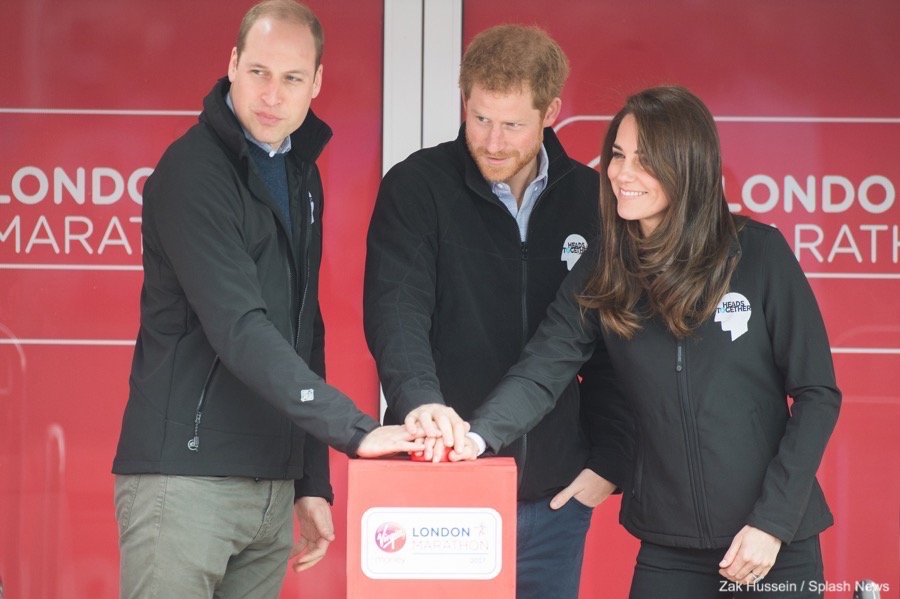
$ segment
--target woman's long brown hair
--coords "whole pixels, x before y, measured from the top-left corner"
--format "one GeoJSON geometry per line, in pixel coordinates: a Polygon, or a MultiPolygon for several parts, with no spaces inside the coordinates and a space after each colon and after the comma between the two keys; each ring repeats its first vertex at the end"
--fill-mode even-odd
{"type": "Polygon", "coordinates": [[[584,309],[597,310],[603,327],[623,338],[630,340],[646,318],[659,317],[672,334],[679,337],[691,336],[701,323],[711,317],[724,294],[728,291],[731,275],[740,255],[729,252],[736,237],[736,229],[724,196],[719,138],[712,115],[703,103],[684,87],[666,86],[648,89],[632,96],[611,122],[601,149],[601,191],[600,196],[601,244],[594,270],[579,301],[584,309]],[[638,148],[643,166],[661,185],[670,202],[662,221],[649,236],[643,237],[638,221],[626,221],[617,214],[617,201],[606,173],[620,123],[629,114],[634,116],[638,129],[638,148]]]}

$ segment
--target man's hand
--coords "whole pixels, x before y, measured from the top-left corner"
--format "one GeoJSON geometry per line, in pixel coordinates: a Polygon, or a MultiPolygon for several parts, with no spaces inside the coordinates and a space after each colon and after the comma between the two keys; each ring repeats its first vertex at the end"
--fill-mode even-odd
{"type": "MultiPolygon", "coordinates": [[[[469,429],[469,424],[462,419],[451,407],[434,403],[420,406],[409,413],[404,420],[407,431],[412,435],[433,438],[441,437],[442,445],[448,447],[453,446],[457,452],[462,452],[465,445],[465,436],[469,429]]],[[[426,460],[430,458],[426,454],[426,460]]]]}
{"type": "Polygon", "coordinates": [[[744,585],[752,585],[765,577],[774,564],[781,545],[781,540],[759,529],[746,525],[738,532],[720,564],[719,573],[729,580],[744,585]]]}
{"type": "Polygon", "coordinates": [[[364,437],[356,452],[359,457],[368,458],[377,457],[394,453],[424,451],[424,442],[413,433],[409,433],[405,427],[401,425],[380,426],[373,430],[364,437]]]}
{"type": "Polygon", "coordinates": [[[289,560],[300,556],[292,565],[294,572],[300,572],[310,568],[320,561],[325,555],[329,545],[335,538],[330,506],[324,498],[318,497],[302,497],[295,502],[295,513],[300,525],[300,535],[290,554],[289,560]]]}
{"type": "Polygon", "coordinates": [[[565,488],[556,495],[550,502],[550,507],[555,510],[561,508],[573,497],[582,504],[592,508],[597,506],[616,490],[616,486],[591,470],[586,468],[565,488]]]}
{"type": "Polygon", "coordinates": [[[448,459],[453,462],[468,460],[475,460],[478,456],[479,449],[474,440],[467,436],[463,436],[463,448],[461,452],[454,448],[449,454],[448,459]]]}
{"type": "MultiPolygon", "coordinates": [[[[424,451],[414,453],[414,459],[421,458],[421,461],[437,463],[442,461],[445,451],[445,449],[442,437],[432,438],[426,437],[423,439],[424,443],[424,451]]],[[[448,454],[451,448],[447,450],[448,454]]]]}

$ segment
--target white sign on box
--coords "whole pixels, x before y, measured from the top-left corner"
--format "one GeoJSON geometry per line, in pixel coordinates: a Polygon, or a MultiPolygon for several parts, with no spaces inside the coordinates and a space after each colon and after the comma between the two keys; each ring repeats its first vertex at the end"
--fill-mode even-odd
{"type": "Polygon", "coordinates": [[[500,573],[502,562],[502,521],[499,513],[492,508],[437,508],[375,507],[367,510],[362,517],[361,567],[365,575],[374,579],[492,579],[500,573]]]}

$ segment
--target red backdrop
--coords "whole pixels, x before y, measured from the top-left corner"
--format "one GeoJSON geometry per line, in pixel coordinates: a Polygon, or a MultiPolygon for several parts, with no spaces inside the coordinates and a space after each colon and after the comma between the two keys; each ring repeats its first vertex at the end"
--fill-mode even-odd
{"type": "MultiPolygon", "coordinates": [[[[219,1],[6,0],[0,4],[4,85],[0,87],[0,337],[0,574],[8,597],[115,597],[118,562],[110,469],[125,399],[140,285],[139,199],[143,181],[165,147],[194,122],[202,98],[225,70],[238,23],[249,2],[219,1]]],[[[900,51],[894,30],[900,21],[900,3],[890,0],[733,4],[685,2],[564,2],[549,10],[545,1],[464,3],[464,43],[485,26],[510,21],[541,24],[559,40],[573,62],[558,133],[573,156],[588,163],[595,158],[606,122],[629,92],[660,83],[679,83],[694,89],[720,120],[729,199],[740,212],[784,229],[812,281],[830,333],[845,404],[820,474],[838,524],[823,536],[827,579],[835,584],[868,577],[896,588],[900,454],[896,443],[900,411],[900,300],[898,220],[900,79],[893,64],[900,51]]],[[[361,295],[365,232],[380,175],[382,2],[311,0],[327,32],[323,92],[312,106],[337,132],[320,162],[326,184],[326,250],[322,273],[329,378],[372,414],[377,413],[377,380],[362,334],[361,295]]],[[[583,597],[624,597],[637,544],[616,524],[617,499],[596,511],[587,547],[583,597]]],[[[308,573],[288,576],[283,597],[344,597],[346,459],[332,453],[337,539],[325,560],[308,573]]]]}

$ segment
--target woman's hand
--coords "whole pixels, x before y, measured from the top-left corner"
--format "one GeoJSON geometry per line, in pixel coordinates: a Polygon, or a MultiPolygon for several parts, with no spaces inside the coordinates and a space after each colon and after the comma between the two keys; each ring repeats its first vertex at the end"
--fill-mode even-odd
{"type": "Polygon", "coordinates": [[[586,467],[570,484],[556,495],[550,502],[550,507],[555,510],[564,506],[571,498],[587,506],[592,508],[597,506],[616,490],[616,486],[586,467]]]}
{"type": "Polygon", "coordinates": [[[742,585],[752,585],[761,580],[765,577],[774,564],[781,545],[781,540],[757,528],[748,525],[743,527],[735,537],[720,564],[720,574],[729,580],[742,585]]]}

